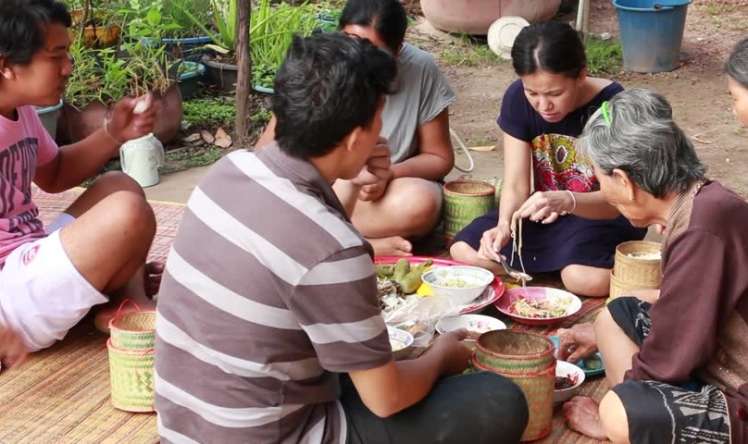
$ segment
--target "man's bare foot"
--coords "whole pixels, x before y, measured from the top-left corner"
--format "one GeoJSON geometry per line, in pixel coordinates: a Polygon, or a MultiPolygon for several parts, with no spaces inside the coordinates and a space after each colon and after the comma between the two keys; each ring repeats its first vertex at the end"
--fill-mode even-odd
{"type": "Polygon", "coordinates": [[[581,396],[576,396],[563,405],[563,412],[569,428],[591,438],[599,440],[607,440],[607,436],[602,425],[599,414],[598,403],[589,397],[581,396]]]}
{"type": "Polygon", "coordinates": [[[369,239],[367,239],[371,244],[374,250],[376,256],[412,256],[412,244],[404,238],[400,236],[392,236],[392,237],[369,239]]]}

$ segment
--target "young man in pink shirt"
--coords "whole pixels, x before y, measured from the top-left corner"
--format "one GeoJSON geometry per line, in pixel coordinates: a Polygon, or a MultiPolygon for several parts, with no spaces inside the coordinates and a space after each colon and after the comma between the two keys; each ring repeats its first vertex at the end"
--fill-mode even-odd
{"type": "Polygon", "coordinates": [[[144,263],[155,232],[155,217],[138,184],[121,173],[103,175],[50,226],[44,227],[38,216],[39,212],[32,200],[32,182],[46,192],[57,193],[70,189],[96,174],[117,151],[123,142],[147,134],[152,130],[155,116],[150,97],[137,99],[127,98],[113,105],[102,128],[84,140],[59,148],[41,124],[34,107],[55,105],[59,102],[73,68],[69,54],[71,18],[65,6],[54,0],[1,0],[0,8],[0,362],[10,366],[22,360],[25,352],[45,348],[62,338],[94,305],[106,303],[110,296],[123,295],[146,302],[144,263]]]}

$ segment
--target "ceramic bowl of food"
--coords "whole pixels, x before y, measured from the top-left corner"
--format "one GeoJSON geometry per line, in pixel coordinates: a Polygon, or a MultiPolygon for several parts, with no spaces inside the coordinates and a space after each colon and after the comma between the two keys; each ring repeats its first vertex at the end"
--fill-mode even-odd
{"type": "Polygon", "coordinates": [[[489,331],[506,329],[505,323],[491,316],[472,314],[461,315],[443,318],[437,322],[436,329],[439,334],[445,334],[455,330],[464,329],[468,331],[468,340],[476,340],[482,334],[489,331]]]}
{"type": "Polygon", "coordinates": [[[554,403],[559,403],[567,401],[578,393],[585,378],[585,373],[581,368],[571,363],[564,361],[556,361],[556,369],[554,391],[554,403]]]}
{"type": "Polygon", "coordinates": [[[393,355],[396,360],[407,356],[412,346],[413,346],[414,338],[412,334],[402,329],[388,326],[387,328],[393,355]]]}
{"type": "Polygon", "coordinates": [[[466,305],[478,298],[494,280],[495,277],[493,273],[485,269],[477,267],[457,265],[459,266],[441,267],[434,268],[426,272],[421,276],[424,283],[428,284],[433,295],[438,298],[443,298],[453,306],[461,306],[466,305]]]}
{"type": "Polygon", "coordinates": [[[567,291],[555,288],[545,287],[516,287],[506,291],[504,295],[495,305],[498,310],[518,322],[529,325],[546,325],[556,323],[578,312],[581,308],[582,302],[578,297],[567,291]]]}

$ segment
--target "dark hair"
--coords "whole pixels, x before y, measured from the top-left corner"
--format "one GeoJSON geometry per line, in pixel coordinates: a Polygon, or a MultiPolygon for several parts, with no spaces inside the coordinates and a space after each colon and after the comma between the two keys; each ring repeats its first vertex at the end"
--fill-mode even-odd
{"type": "Polygon", "coordinates": [[[586,58],[584,46],[576,31],[567,24],[556,22],[546,22],[533,24],[521,30],[514,42],[511,53],[514,70],[520,76],[529,75],[541,70],[574,78],[579,75],[586,65],[586,58]]]}
{"type": "Polygon", "coordinates": [[[744,87],[748,89],[748,38],[745,38],[736,45],[729,57],[726,63],[725,68],[726,73],[733,79],[744,87]]]}
{"type": "Polygon", "coordinates": [[[44,26],[53,23],[58,23],[67,27],[71,27],[71,17],[66,7],[63,3],[53,0],[0,0],[0,57],[4,57],[8,63],[22,65],[28,64],[36,52],[44,46],[45,40],[44,26]]]}
{"type": "Polygon", "coordinates": [[[371,26],[382,40],[394,54],[398,51],[404,40],[407,27],[407,16],[404,8],[399,0],[348,0],[341,14],[339,21],[339,30],[349,25],[371,26]]]}
{"type": "Polygon", "coordinates": [[[294,37],[283,64],[276,75],[272,108],[277,120],[276,129],[276,139],[281,149],[292,156],[304,159],[326,155],[347,135],[357,127],[368,127],[372,122],[378,107],[382,103],[384,95],[391,92],[390,86],[396,74],[396,64],[393,58],[364,39],[354,38],[337,32],[320,34],[305,38],[294,37]]]}

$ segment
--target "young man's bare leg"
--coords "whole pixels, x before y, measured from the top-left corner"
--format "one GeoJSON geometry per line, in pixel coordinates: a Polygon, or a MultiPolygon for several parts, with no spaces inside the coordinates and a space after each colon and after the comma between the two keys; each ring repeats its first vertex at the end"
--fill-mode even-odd
{"type": "MultiPolygon", "coordinates": [[[[372,244],[377,255],[411,255],[412,246],[408,238],[424,236],[430,232],[437,224],[440,216],[442,200],[441,189],[437,183],[419,178],[399,178],[390,182],[383,197],[376,202],[357,201],[351,217],[354,225],[372,244]]],[[[349,186],[343,181],[338,181],[334,188],[339,197],[350,194],[349,186]]]]}
{"type": "MultiPolygon", "coordinates": [[[[143,268],[156,228],[155,218],[152,210],[140,191],[117,191],[107,194],[92,187],[92,193],[101,193],[102,199],[96,203],[90,194],[87,200],[79,201],[71,207],[71,215],[75,216],[76,220],[61,230],[61,241],[68,256],[76,268],[90,284],[100,291],[114,298],[110,307],[119,303],[114,300],[126,297],[146,306],[153,305],[146,296],[143,268]]],[[[107,179],[112,181],[121,179],[107,179]]]]}

